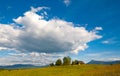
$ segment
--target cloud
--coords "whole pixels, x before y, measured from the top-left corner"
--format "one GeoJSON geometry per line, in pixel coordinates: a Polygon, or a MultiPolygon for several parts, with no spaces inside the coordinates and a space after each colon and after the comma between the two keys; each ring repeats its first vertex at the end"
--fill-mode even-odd
{"type": "Polygon", "coordinates": [[[26,53],[8,53],[8,55],[12,56],[23,57],[27,55],[26,53]]]}
{"type": "Polygon", "coordinates": [[[118,57],[115,57],[107,59],[110,61],[113,61],[120,60],[120,57],[116,58],[118,57]]]}
{"type": "Polygon", "coordinates": [[[37,65],[41,66],[50,64],[50,63],[54,62],[59,58],[61,58],[65,55],[61,54],[57,54],[53,53],[55,54],[40,53],[35,52],[27,53],[23,53],[16,51],[17,52],[13,51],[15,52],[11,51],[13,52],[8,53],[8,55],[3,57],[1,55],[0,60],[1,61],[0,65],[6,65],[21,64],[30,64],[37,65]]]}
{"type": "Polygon", "coordinates": [[[86,61],[90,60],[94,60],[105,61],[109,61],[120,60],[120,55],[119,57],[120,52],[113,52],[116,50],[113,51],[107,50],[104,52],[100,52],[96,53],[98,52],[94,53],[96,52],[90,53],[85,54],[81,57],[85,58],[84,61],[87,57],[89,59],[86,61]]]}
{"type": "Polygon", "coordinates": [[[99,53],[92,53],[90,54],[86,54],[87,56],[92,57],[97,57],[102,55],[99,53]]]}
{"type": "Polygon", "coordinates": [[[50,9],[47,7],[39,7],[37,8],[31,7],[31,12],[35,12],[34,13],[44,9],[50,9]]]}
{"type": "Polygon", "coordinates": [[[112,38],[107,39],[101,42],[104,44],[113,44],[117,43],[116,38],[112,37],[114,38],[112,38]]]}
{"type": "Polygon", "coordinates": [[[102,27],[96,27],[95,30],[103,30],[102,27]]]}
{"type": "Polygon", "coordinates": [[[69,6],[71,2],[71,0],[64,0],[63,3],[67,6],[69,6]]]}
{"type": "Polygon", "coordinates": [[[103,44],[109,44],[109,41],[105,40],[106,41],[102,41],[103,44]]]}
{"type": "Polygon", "coordinates": [[[14,49],[17,45],[15,44],[18,44],[18,37],[21,30],[17,29],[16,30],[13,26],[5,24],[0,24],[0,50],[7,48],[5,49],[9,48],[10,49],[14,49]]]}
{"type": "Polygon", "coordinates": [[[17,50],[23,52],[30,52],[47,53],[65,52],[70,52],[77,53],[80,51],[84,50],[88,47],[87,43],[100,38],[103,37],[97,34],[97,30],[100,30],[100,27],[96,29],[96,28],[90,31],[86,30],[85,27],[80,27],[82,26],[76,27],[74,23],[65,21],[66,20],[56,19],[54,18],[49,20],[45,20],[45,19],[44,15],[40,15],[36,13],[39,11],[41,12],[41,10],[44,11],[49,8],[45,7],[41,7],[35,8],[31,7],[31,10],[28,11],[24,13],[24,16],[20,16],[17,18],[12,20],[15,22],[14,25],[10,24],[0,24],[0,48],[4,48],[17,50]],[[17,25],[23,25],[20,27],[17,25]],[[17,29],[16,27],[17,26],[17,29]]]}

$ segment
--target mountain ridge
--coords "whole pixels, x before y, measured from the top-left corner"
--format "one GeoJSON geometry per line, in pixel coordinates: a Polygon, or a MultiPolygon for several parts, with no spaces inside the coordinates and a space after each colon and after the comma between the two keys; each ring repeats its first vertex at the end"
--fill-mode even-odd
{"type": "Polygon", "coordinates": [[[92,60],[86,64],[120,64],[120,60],[108,61],[103,61],[95,60],[92,60]]]}
{"type": "Polygon", "coordinates": [[[1,66],[0,65],[0,69],[12,69],[25,68],[37,68],[46,67],[44,66],[38,66],[30,64],[15,64],[13,65],[1,66]]]}

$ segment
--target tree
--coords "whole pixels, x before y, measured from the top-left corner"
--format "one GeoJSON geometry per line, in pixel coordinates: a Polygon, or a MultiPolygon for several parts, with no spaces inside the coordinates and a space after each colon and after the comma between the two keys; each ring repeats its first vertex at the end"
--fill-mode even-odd
{"type": "Polygon", "coordinates": [[[72,61],[72,65],[75,65],[75,61],[72,61]]]}
{"type": "Polygon", "coordinates": [[[71,59],[68,55],[68,57],[64,57],[63,60],[63,65],[70,65],[71,63],[71,59]]]}
{"type": "Polygon", "coordinates": [[[54,63],[51,63],[50,66],[54,66],[54,63]]]}
{"type": "Polygon", "coordinates": [[[63,65],[62,64],[62,63],[61,59],[58,59],[55,64],[57,66],[63,65]]]}
{"type": "Polygon", "coordinates": [[[80,62],[78,60],[74,60],[73,62],[72,60],[72,65],[76,65],[80,62]]]}

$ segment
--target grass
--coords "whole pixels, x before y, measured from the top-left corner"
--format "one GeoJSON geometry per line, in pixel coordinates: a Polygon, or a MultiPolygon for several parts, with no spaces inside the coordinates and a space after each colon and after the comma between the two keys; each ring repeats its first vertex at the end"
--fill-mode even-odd
{"type": "Polygon", "coordinates": [[[115,64],[117,65],[76,65],[72,66],[74,65],[68,66],[59,66],[49,67],[43,68],[29,69],[25,69],[9,70],[4,70],[0,71],[0,76],[120,76],[120,64],[115,64]]]}

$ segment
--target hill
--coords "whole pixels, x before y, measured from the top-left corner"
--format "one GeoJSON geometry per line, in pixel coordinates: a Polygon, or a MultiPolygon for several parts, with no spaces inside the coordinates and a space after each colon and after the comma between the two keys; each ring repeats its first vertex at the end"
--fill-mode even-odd
{"type": "Polygon", "coordinates": [[[86,64],[119,64],[120,62],[120,60],[112,61],[101,61],[92,60],[86,64]]]}

